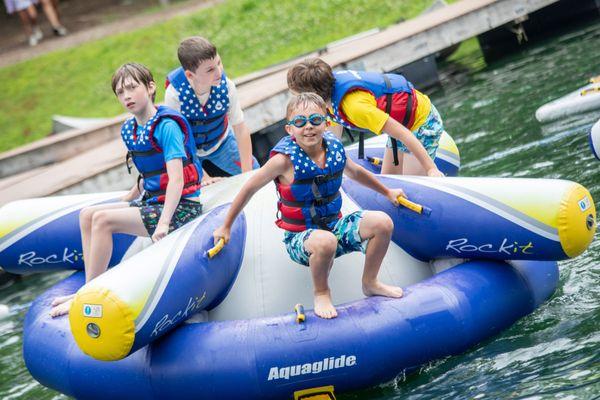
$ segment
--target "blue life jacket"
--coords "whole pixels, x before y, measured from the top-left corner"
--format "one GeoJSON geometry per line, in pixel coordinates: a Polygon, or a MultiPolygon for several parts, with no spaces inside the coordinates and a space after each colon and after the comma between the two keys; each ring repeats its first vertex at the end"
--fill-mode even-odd
{"type": "Polygon", "coordinates": [[[145,200],[150,203],[164,202],[168,178],[164,156],[162,150],[153,138],[154,132],[159,122],[164,118],[169,118],[175,121],[183,131],[186,157],[183,161],[183,172],[184,184],[181,198],[190,197],[199,190],[202,176],[201,164],[195,155],[195,147],[190,135],[191,129],[187,121],[181,114],[166,106],[159,106],[155,115],[148,121],[144,127],[139,128],[135,118],[128,119],[121,127],[121,136],[128,150],[126,161],[127,169],[131,172],[129,162],[130,158],[143,179],[143,187],[145,191],[145,200]]]}
{"type": "Polygon", "coordinates": [[[281,139],[271,151],[271,157],[278,153],[284,154],[289,157],[294,167],[294,181],[289,185],[285,185],[276,180],[276,186],[279,197],[278,208],[280,215],[276,222],[277,226],[288,231],[299,232],[312,228],[318,229],[331,230],[341,217],[341,211],[342,200],[339,191],[346,162],[346,155],[342,142],[331,133],[326,132],[323,137],[323,144],[326,150],[325,167],[321,168],[313,162],[291,136],[287,136],[281,139]]]}
{"type": "MultiPolygon", "coordinates": [[[[383,74],[383,73],[343,70],[334,73],[335,80],[331,100],[333,113],[329,112],[330,117],[337,123],[347,128],[360,131],[359,142],[359,158],[364,158],[364,134],[367,130],[359,128],[350,122],[341,109],[341,103],[344,96],[349,93],[356,90],[365,90],[371,93],[375,98],[378,108],[384,111],[394,119],[410,129],[414,122],[417,106],[417,98],[414,94],[414,86],[400,74],[383,74]]],[[[398,165],[397,143],[394,138],[392,141],[394,158],[394,164],[398,165]]]]}
{"type": "Polygon", "coordinates": [[[225,73],[222,74],[221,80],[219,86],[212,86],[210,94],[206,103],[203,107],[185,75],[183,68],[179,67],[168,74],[167,81],[167,85],[172,84],[179,94],[180,110],[182,115],[186,117],[191,125],[196,147],[202,150],[208,150],[214,147],[222,137],[228,130],[228,122],[227,113],[229,109],[229,96],[225,73]]]}

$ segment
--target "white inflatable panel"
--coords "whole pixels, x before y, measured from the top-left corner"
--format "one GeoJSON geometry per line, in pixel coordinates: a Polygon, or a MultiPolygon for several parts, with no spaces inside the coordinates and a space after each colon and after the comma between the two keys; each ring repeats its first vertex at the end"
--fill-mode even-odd
{"type": "MultiPolygon", "coordinates": [[[[272,183],[258,191],[244,209],[247,225],[247,232],[243,263],[236,281],[226,299],[217,307],[209,312],[209,320],[225,320],[253,318],[278,315],[294,311],[294,304],[301,303],[308,309],[313,308],[313,286],[309,269],[292,261],[288,255],[283,242],[283,231],[275,225],[277,196],[272,183]]],[[[329,279],[334,304],[340,304],[364,298],[361,285],[364,257],[362,253],[355,252],[336,259],[329,279]]],[[[429,264],[414,259],[396,245],[391,243],[378,276],[383,282],[405,287],[431,276],[429,264]]],[[[347,214],[360,209],[344,194],[342,213],[347,214]]]]}

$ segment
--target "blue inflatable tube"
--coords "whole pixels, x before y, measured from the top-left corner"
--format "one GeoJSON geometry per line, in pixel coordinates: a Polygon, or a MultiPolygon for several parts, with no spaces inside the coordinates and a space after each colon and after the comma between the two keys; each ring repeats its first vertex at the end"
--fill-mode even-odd
{"type": "Polygon", "coordinates": [[[344,192],[365,210],[380,210],[391,216],[394,223],[393,241],[398,244],[409,254],[417,259],[425,261],[442,257],[479,258],[503,260],[521,259],[538,260],[560,260],[579,255],[590,245],[595,231],[595,208],[590,193],[580,185],[570,181],[531,179],[508,180],[498,178],[435,178],[400,176],[379,176],[378,179],[388,188],[402,188],[411,200],[426,207],[427,213],[417,214],[405,208],[393,206],[388,199],[347,178],[343,183],[344,192]]]}
{"type": "MultiPolygon", "coordinates": [[[[387,135],[381,135],[365,140],[364,157],[363,159],[358,158],[358,144],[351,145],[346,148],[347,155],[355,162],[372,172],[377,174],[381,173],[381,164],[383,159],[385,147],[388,138],[387,135]]],[[[434,162],[438,169],[447,176],[457,176],[459,172],[461,163],[459,151],[453,139],[445,130],[440,138],[434,162]]]]}
{"type": "Polygon", "coordinates": [[[184,324],[169,335],[120,361],[102,362],[84,355],[75,343],[66,319],[52,319],[48,316],[49,304],[55,295],[76,290],[84,283],[83,273],[79,272],[50,289],[34,302],[26,317],[24,329],[24,359],[31,374],[44,385],[79,399],[129,399],[133,397],[152,399],[174,398],[183,399],[276,399],[293,398],[294,393],[304,389],[332,385],[338,393],[366,387],[390,380],[404,370],[410,370],[431,360],[463,352],[477,343],[496,334],[531,312],[553,293],[559,280],[556,262],[522,261],[516,262],[472,261],[454,267],[406,288],[406,297],[399,299],[372,297],[338,307],[339,318],[324,321],[309,312],[305,323],[297,324],[293,314],[262,318],[184,324]]]}

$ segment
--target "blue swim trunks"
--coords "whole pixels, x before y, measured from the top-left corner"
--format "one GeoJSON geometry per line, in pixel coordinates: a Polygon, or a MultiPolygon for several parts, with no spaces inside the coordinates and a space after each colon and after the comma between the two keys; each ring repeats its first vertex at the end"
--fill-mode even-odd
{"type": "MultiPolygon", "coordinates": [[[[217,150],[207,155],[198,157],[202,164],[204,170],[211,176],[231,176],[241,174],[240,158],[237,141],[231,127],[226,135],[226,137],[217,150]]],[[[256,169],[260,167],[257,160],[253,156],[253,169],[256,169]]]]}
{"type": "MultiPolygon", "coordinates": [[[[368,241],[361,238],[359,234],[359,224],[363,215],[363,211],[357,211],[343,217],[337,222],[332,231],[338,240],[337,250],[335,256],[336,258],[340,256],[351,252],[358,251],[365,253],[368,241]]],[[[304,248],[304,242],[315,229],[310,229],[300,232],[285,232],[283,241],[290,257],[294,261],[302,265],[309,266],[309,261],[310,253],[304,248]]]]}
{"type": "MultiPolygon", "coordinates": [[[[430,112],[428,115],[426,120],[419,129],[412,132],[422,144],[431,158],[435,159],[436,152],[439,144],[439,140],[444,130],[442,120],[435,106],[432,103],[430,112]]],[[[398,141],[398,150],[407,153],[411,153],[402,142],[398,141]]],[[[387,145],[388,148],[392,148],[391,138],[388,138],[387,145]]]]}

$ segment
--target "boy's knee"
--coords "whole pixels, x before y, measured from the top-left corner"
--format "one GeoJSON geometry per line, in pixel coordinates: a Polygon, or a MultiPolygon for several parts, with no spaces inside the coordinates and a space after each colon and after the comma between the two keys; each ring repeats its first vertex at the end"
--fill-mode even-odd
{"type": "Polygon", "coordinates": [[[394,226],[393,221],[390,216],[383,212],[379,211],[373,213],[374,225],[375,231],[384,234],[389,235],[393,232],[394,226]]]}
{"type": "Polygon", "coordinates": [[[337,247],[337,239],[333,233],[323,230],[317,230],[311,233],[311,245],[313,254],[316,253],[323,255],[331,256],[335,254],[337,247]]]}
{"type": "Polygon", "coordinates": [[[93,229],[109,230],[111,229],[113,220],[109,212],[102,210],[100,210],[93,213],[91,219],[91,224],[93,229]]]}
{"type": "Polygon", "coordinates": [[[90,226],[92,222],[92,218],[94,213],[94,209],[90,207],[85,207],[87,208],[83,208],[80,212],[79,217],[80,226],[90,226]]]}

